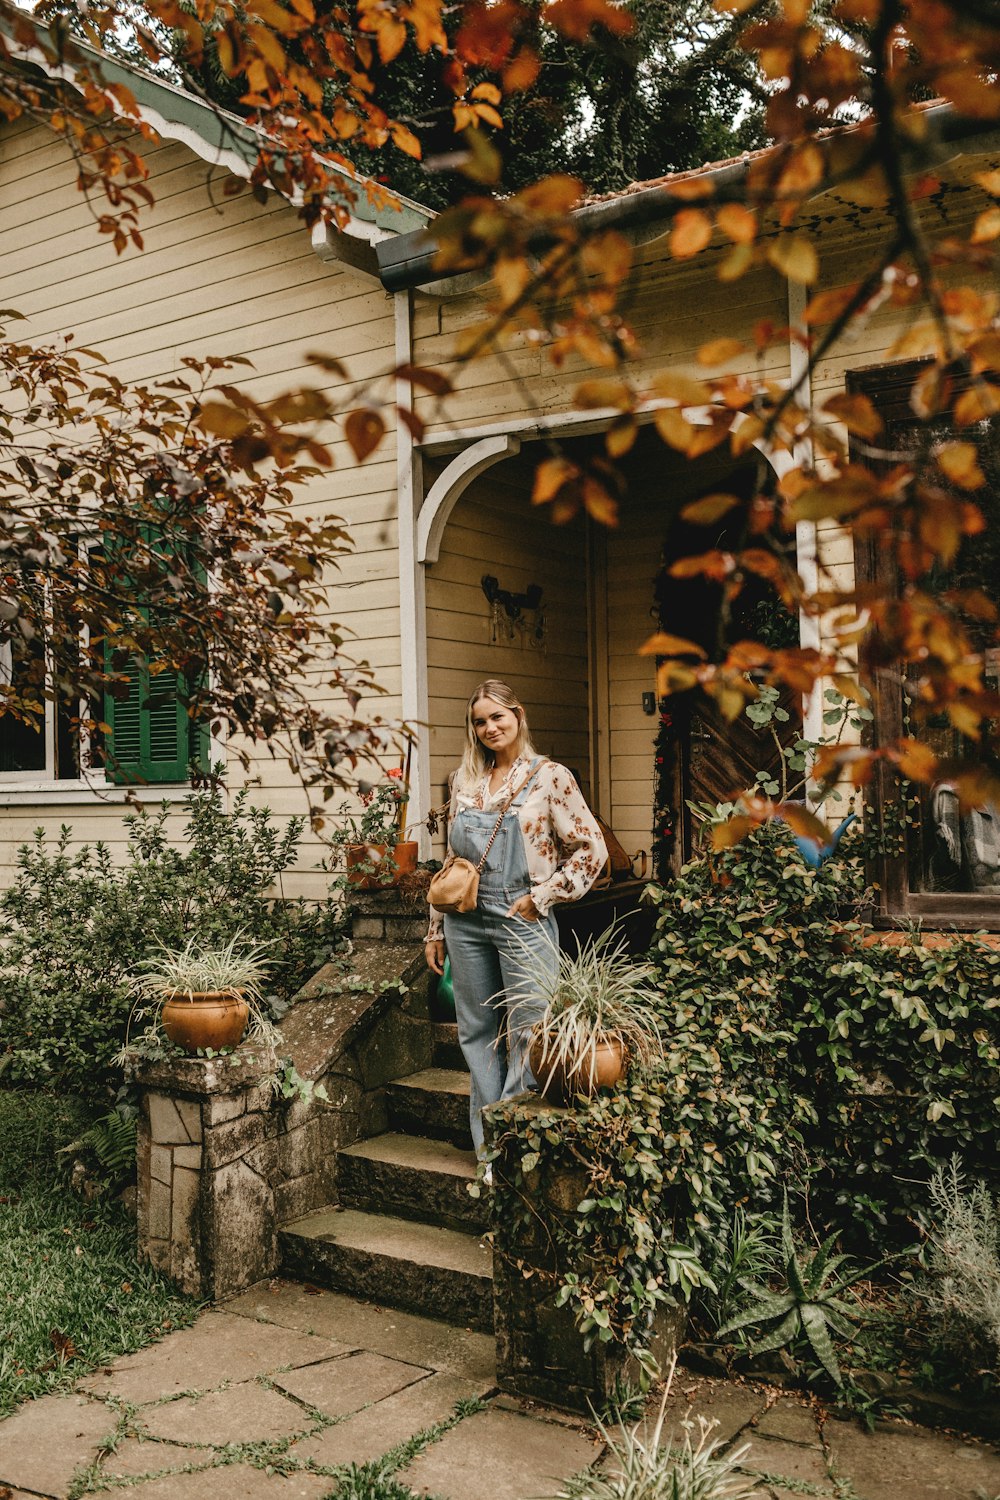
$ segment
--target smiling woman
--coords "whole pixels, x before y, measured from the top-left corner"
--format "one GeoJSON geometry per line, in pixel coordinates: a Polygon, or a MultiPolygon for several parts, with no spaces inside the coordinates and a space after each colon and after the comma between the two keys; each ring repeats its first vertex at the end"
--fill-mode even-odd
{"type": "Polygon", "coordinates": [[[451,962],[459,1040],[471,1076],[470,1109],[472,1134],[478,1153],[483,1147],[482,1108],[536,1086],[527,1055],[528,1034],[545,1007],[538,981],[556,967],[559,945],[552,906],[584,896],[601,873],[608,857],[605,842],[571,772],[534,752],[523,706],[507,684],[491,679],[479,684],[469,698],[466,717],[466,748],[454,791],[455,803],[449,833],[449,852],[472,863],[479,871],[478,897],[473,910],[433,913],[426,943],[427,964],[440,975],[446,950],[451,962]],[[506,1036],[500,1037],[501,1012],[507,1015],[506,1036]]]}

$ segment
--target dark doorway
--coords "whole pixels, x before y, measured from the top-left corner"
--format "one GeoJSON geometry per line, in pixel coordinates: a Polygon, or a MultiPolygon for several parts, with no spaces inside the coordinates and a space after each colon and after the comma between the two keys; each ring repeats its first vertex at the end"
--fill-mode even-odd
{"type": "MultiPolygon", "coordinates": [[[[801,698],[784,689],[776,704],[789,717],[764,728],[757,728],[745,714],[730,722],[702,692],[678,695],[669,704],[676,743],[676,837],[671,862],[675,870],[698,850],[704,825],[716,806],[759,784],[761,772],[770,779],[763,785],[785,789],[783,749],[800,738],[802,730],[801,698]]],[[[771,584],[752,574],[738,595],[727,603],[722,585],[701,577],[677,579],[669,574],[673,561],[712,550],[733,551],[746,544],[738,526],[725,519],[712,526],[695,526],[675,515],[668,525],[663,548],[663,565],[657,584],[657,603],[662,629],[698,643],[711,661],[722,660],[732,643],[751,638],[774,648],[799,644],[799,619],[787,611],[771,584]]],[[[755,456],[734,471],[701,487],[700,494],[719,489],[748,501],[760,486],[762,461],[755,456]]]]}

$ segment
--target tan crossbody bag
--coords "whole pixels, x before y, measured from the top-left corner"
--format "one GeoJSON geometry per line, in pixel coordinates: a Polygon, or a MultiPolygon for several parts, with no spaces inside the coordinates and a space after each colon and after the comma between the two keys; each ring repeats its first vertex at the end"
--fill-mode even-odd
{"type": "Polygon", "coordinates": [[[477,904],[480,876],[491,848],[505,816],[514,802],[525,790],[546,760],[540,759],[518,789],[509,795],[501,810],[478,865],[463,857],[449,854],[440,870],[432,877],[428,890],[428,903],[440,914],[465,913],[474,910],[477,904]]]}

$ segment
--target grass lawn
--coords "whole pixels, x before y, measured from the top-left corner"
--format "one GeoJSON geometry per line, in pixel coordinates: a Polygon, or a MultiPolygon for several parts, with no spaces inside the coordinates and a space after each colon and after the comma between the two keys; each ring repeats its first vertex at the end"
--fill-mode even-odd
{"type": "Polygon", "coordinates": [[[50,1094],[0,1089],[0,1416],[8,1414],[19,1402],[71,1384],[85,1372],[150,1343],[170,1329],[192,1322],[199,1304],[177,1292],[164,1277],[137,1258],[133,1219],[117,1201],[84,1203],[60,1182],[57,1151],[77,1134],[83,1117],[73,1103],[50,1094]]]}

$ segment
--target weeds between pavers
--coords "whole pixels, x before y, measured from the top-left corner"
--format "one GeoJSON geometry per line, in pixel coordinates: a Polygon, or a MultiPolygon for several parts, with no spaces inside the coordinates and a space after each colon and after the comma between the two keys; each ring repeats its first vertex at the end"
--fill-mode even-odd
{"type": "MultiPolygon", "coordinates": [[[[339,1500],[411,1500],[412,1491],[395,1481],[394,1474],[467,1417],[485,1409],[485,1403],[475,1397],[458,1401],[452,1415],[422,1430],[370,1463],[330,1466],[309,1458],[299,1459],[291,1450],[294,1444],[349,1420],[359,1413],[346,1413],[333,1418],[289,1393],[266,1377],[258,1377],[258,1384],[279,1392],[301,1408],[310,1425],[302,1430],[276,1439],[224,1444],[175,1444],[172,1440],[147,1434],[142,1424],[143,1411],[181,1399],[206,1395],[207,1391],[176,1392],[142,1408],[110,1397],[106,1403],[119,1418],[97,1458],[74,1473],[67,1500],[79,1500],[96,1493],[133,1488],[138,1484],[167,1475],[194,1474],[244,1463],[264,1472],[285,1475],[304,1472],[331,1478],[330,1495],[339,1500]],[[149,1443],[151,1460],[158,1449],[165,1459],[173,1446],[184,1452],[194,1447],[200,1450],[198,1459],[185,1458],[180,1464],[154,1463],[141,1474],[125,1476],[107,1475],[102,1466],[124,1440],[132,1438],[149,1443]]],[[[228,1388],[228,1382],[212,1390],[228,1388]]]]}
{"type": "Polygon", "coordinates": [[[81,1202],[58,1178],[55,1155],[79,1127],[80,1117],[72,1102],[25,1090],[0,1090],[0,1321],[5,1329],[0,1354],[0,1416],[6,1415],[22,1401],[68,1387],[86,1372],[135,1351],[195,1319],[200,1304],[178,1293],[162,1275],[138,1259],[132,1218],[118,1201],[81,1202]]]}

